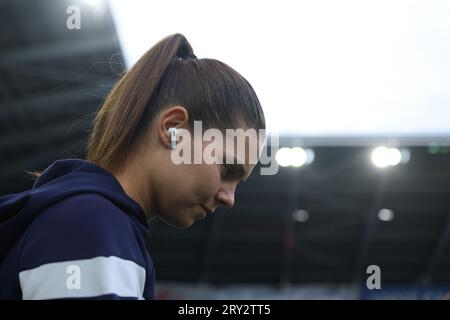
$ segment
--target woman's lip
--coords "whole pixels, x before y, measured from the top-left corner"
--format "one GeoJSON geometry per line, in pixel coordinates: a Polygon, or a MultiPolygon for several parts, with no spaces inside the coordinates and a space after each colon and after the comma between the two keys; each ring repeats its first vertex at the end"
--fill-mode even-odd
{"type": "Polygon", "coordinates": [[[206,207],[207,206],[202,205],[201,206],[205,212],[206,216],[207,215],[213,212],[206,207]]]}

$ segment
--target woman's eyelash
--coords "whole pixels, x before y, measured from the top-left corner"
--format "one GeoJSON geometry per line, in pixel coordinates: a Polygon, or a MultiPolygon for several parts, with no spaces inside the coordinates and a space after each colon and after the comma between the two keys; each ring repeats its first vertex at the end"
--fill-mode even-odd
{"type": "Polygon", "coordinates": [[[236,173],[233,166],[228,165],[224,164],[223,166],[224,176],[227,177],[234,177],[232,176],[236,173]]]}

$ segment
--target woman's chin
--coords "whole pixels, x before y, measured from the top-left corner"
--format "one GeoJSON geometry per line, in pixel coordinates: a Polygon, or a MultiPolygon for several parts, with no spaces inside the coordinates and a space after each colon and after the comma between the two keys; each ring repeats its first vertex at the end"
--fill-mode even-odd
{"type": "Polygon", "coordinates": [[[195,221],[194,219],[189,216],[183,216],[183,218],[177,217],[165,218],[160,216],[161,220],[167,224],[178,229],[186,229],[192,226],[195,221]]]}

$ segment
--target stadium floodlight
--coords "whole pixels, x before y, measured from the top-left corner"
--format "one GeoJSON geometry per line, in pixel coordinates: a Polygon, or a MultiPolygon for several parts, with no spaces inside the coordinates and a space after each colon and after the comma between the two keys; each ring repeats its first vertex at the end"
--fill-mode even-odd
{"type": "Polygon", "coordinates": [[[309,220],[309,217],[310,215],[308,211],[299,209],[297,209],[293,211],[292,215],[292,219],[297,222],[305,222],[309,220]]]}
{"type": "Polygon", "coordinates": [[[394,212],[393,211],[389,209],[383,208],[378,212],[378,216],[379,220],[387,222],[393,220],[394,216],[394,212]]]}
{"type": "Polygon", "coordinates": [[[314,161],[315,155],[313,149],[304,149],[300,147],[295,147],[291,148],[283,147],[277,151],[275,158],[279,165],[283,167],[287,167],[290,166],[295,167],[299,167],[310,164],[314,161]]]}
{"type": "Polygon", "coordinates": [[[396,148],[388,148],[384,146],[381,146],[376,148],[372,151],[371,158],[374,165],[380,168],[383,168],[391,166],[395,166],[401,163],[406,163],[409,159],[410,153],[409,155],[409,150],[406,149],[400,150],[396,148]]]}

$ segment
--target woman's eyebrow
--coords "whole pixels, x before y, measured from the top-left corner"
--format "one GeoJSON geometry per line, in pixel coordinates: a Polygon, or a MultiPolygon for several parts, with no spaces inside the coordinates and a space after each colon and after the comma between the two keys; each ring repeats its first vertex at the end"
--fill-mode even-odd
{"type": "Polygon", "coordinates": [[[240,179],[245,182],[248,178],[248,176],[246,179],[246,173],[245,166],[242,164],[235,164],[237,167],[238,174],[237,174],[240,179]]]}

